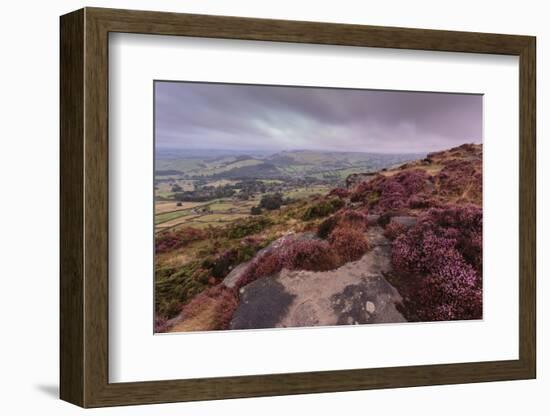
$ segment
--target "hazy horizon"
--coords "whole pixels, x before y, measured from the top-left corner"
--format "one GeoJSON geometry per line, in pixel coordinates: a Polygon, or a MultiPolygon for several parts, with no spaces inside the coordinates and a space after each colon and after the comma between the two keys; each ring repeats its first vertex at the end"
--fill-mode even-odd
{"type": "Polygon", "coordinates": [[[300,87],[155,81],[155,147],[157,151],[179,150],[277,153],[284,151],[346,152],[392,154],[413,154],[433,152],[468,143],[482,143],[482,95],[466,94],[300,87]]]}
{"type": "MultiPolygon", "coordinates": [[[[163,147],[156,149],[156,152],[167,152],[174,151],[181,152],[188,151],[192,153],[207,152],[211,151],[216,152],[223,152],[247,155],[256,153],[261,154],[270,155],[278,153],[307,152],[332,153],[350,153],[369,154],[392,155],[406,154],[414,155],[425,154],[433,151],[395,152],[358,151],[350,150],[315,149],[296,148],[280,149],[251,149],[253,148],[246,149],[224,148],[198,148],[176,147],[163,147]]],[[[435,149],[434,152],[446,150],[449,148],[435,149]]],[[[481,143],[470,142],[477,145],[481,143]]]]}

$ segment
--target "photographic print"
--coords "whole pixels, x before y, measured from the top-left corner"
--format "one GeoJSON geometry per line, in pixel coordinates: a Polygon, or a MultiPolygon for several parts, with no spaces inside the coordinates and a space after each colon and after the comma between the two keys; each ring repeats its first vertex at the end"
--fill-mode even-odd
{"type": "Polygon", "coordinates": [[[483,95],[473,94],[167,81],[154,81],[154,131],[155,333],[401,323],[482,319],[482,143],[483,95]]]}

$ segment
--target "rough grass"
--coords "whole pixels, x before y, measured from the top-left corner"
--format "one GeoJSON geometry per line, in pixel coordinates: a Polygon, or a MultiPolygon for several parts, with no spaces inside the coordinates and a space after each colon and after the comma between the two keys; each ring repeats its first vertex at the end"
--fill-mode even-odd
{"type": "Polygon", "coordinates": [[[322,200],[308,207],[303,214],[302,218],[305,222],[313,219],[325,217],[335,212],[344,206],[345,202],[338,198],[332,198],[328,200],[322,200]]]}
{"type": "Polygon", "coordinates": [[[155,283],[155,298],[156,312],[159,317],[170,318],[176,315],[186,303],[190,301],[193,297],[212,285],[218,283],[236,266],[251,259],[259,251],[272,241],[268,238],[252,237],[230,240],[224,237],[217,237],[215,233],[210,233],[206,239],[196,241],[191,245],[180,250],[162,254],[157,258],[163,262],[157,265],[155,283]],[[176,257],[185,255],[186,263],[178,262],[174,263],[172,258],[167,255],[171,253],[176,257]]]}
{"type": "Polygon", "coordinates": [[[259,216],[255,216],[236,221],[226,228],[225,233],[226,237],[231,239],[242,238],[253,234],[257,234],[261,232],[274,223],[272,220],[265,216],[261,215],[259,216]]]}
{"type": "Polygon", "coordinates": [[[202,268],[200,262],[196,261],[187,264],[177,270],[165,269],[157,270],[155,282],[155,308],[156,314],[160,317],[171,317],[179,313],[181,306],[208,287],[208,281],[209,275],[208,271],[202,268]]]}
{"type": "Polygon", "coordinates": [[[155,253],[163,253],[184,247],[192,242],[207,238],[208,234],[203,231],[192,228],[182,228],[175,231],[169,231],[157,234],[155,237],[155,253]]]}
{"type": "Polygon", "coordinates": [[[217,285],[204,291],[183,307],[181,312],[183,320],[182,325],[176,326],[171,330],[176,331],[195,331],[200,330],[204,331],[215,330],[223,330],[228,328],[230,322],[234,312],[238,305],[238,300],[234,290],[226,288],[222,285],[217,285]]]}

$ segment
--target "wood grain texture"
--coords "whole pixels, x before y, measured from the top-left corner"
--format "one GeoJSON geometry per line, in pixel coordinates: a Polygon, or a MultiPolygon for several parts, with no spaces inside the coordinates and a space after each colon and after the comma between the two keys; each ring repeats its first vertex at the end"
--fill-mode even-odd
{"type": "Polygon", "coordinates": [[[520,197],[519,218],[520,249],[519,268],[520,317],[519,322],[520,352],[520,359],[529,370],[532,377],[536,378],[536,41],[533,37],[528,45],[523,49],[520,55],[520,101],[519,105],[520,123],[520,141],[519,145],[520,161],[520,170],[519,193],[520,197]]]}
{"type": "Polygon", "coordinates": [[[61,19],[60,26],[60,144],[60,318],[60,398],[79,405],[84,405],[83,379],[85,371],[82,353],[84,346],[84,322],[83,305],[84,301],[83,280],[83,256],[84,252],[83,205],[84,188],[83,183],[84,161],[83,155],[84,121],[83,107],[84,103],[84,80],[83,76],[84,62],[84,11],[78,11],[61,19]]]}
{"type": "Polygon", "coordinates": [[[535,43],[534,37],[288,21],[122,10],[87,8],[62,17],[61,22],[61,387],[62,399],[86,407],[90,407],[311,393],[534,378],[536,373],[535,296],[535,43]],[[353,370],[128,383],[108,383],[108,49],[108,32],[117,32],[341,45],[514,55],[520,56],[520,267],[519,274],[520,296],[520,339],[519,360],[353,370]]]}
{"type": "Polygon", "coordinates": [[[84,151],[85,166],[84,179],[85,190],[84,203],[85,218],[84,223],[85,242],[84,269],[85,276],[84,287],[86,296],[84,308],[85,314],[84,330],[86,335],[84,355],[86,365],[85,382],[85,407],[96,401],[108,380],[108,220],[108,58],[108,33],[100,27],[100,22],[86,12],[85,50],[84,54],[86,65],[84,69],[85,89],[85,106],[84,151]]]}

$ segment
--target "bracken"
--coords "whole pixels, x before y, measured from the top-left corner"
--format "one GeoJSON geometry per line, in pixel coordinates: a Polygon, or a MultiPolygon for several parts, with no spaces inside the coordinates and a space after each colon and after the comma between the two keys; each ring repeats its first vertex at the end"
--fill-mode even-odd
{"type": "Polygon", "coordinates": [[[318,236],[323,239],[328,238],[332,231],[339,226],[347,225],[360,231],[366,231],[368,223],[367,209],[360,210],[344,209],[339,211],[335,214],[328,218],[319,225],[317,232],[318,236]]]}
{"type": "Polygon", "coordinates": [[[368,243],[363,232],[352,228],[349,226],[341,226],[337,228],[330,234],[329,241],[332,247],[343,262],[348,262],[355,261],[361,258],[368,249],[368,243]]]}

